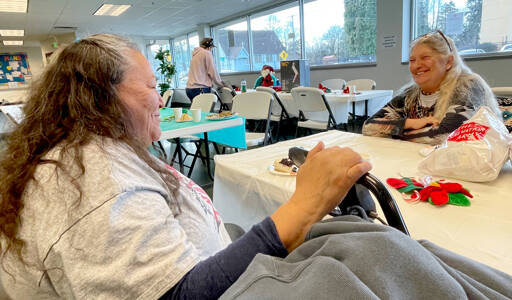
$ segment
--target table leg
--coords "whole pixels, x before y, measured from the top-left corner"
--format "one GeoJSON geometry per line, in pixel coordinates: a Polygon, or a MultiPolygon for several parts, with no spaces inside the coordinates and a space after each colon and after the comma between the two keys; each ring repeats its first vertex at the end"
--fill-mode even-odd
{"type": "Polygon", "coordinates": [[[355,132],[356,123],[355,125],[356,118],[355,109],[355,103],[356,105],[355,100],[353,103],[352,101],[352,105],[353,121],[353,131],[355,132]]]}
{"type": "Polygon", "coordinates": [[[181,144],[180,138],[175,138],[176,145],[178,153],[178,158],[180,174],[181,172],[183,175],[184,169],[184,165],[182,153],[181,144]]]}
{"type": "Polygon", "coordinates": [[[208,136],[207,132],[204,132],[205,149],[206,163],[207,171],[209,178],[213,181],[214,179],[211,173],[210,160],[209,144],[208,140],[208,136]]]}
{"type": "Polygon", "coordinates": [[[368,101],[370,100],[366,99],[365,102],[365,120],[369,117],[368,114],[368,101]]]}

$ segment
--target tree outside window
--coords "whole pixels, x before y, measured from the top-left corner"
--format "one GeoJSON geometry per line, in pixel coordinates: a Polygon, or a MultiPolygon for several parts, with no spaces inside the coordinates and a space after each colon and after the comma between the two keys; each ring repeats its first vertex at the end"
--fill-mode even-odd
{"type": "Polygon", "coordinates": [[[413,38],[438,29],[453,39],[460,53],[464,55],[481,54],[492,52],[503,52],[507,51],[507,45],[511,45],[512,50],[512,18],[510,18],[512,11],[512,1],[490,0],[414,0],[415,14],[413,38]]]}
{"type": "Polygon", "coordinates": [[[304,20],[306,47],[306,56],[310,61],[310,65],[324,65],[363,62],[376,62],[376,0],[370,0],[366,1],[358,0],[316,0],[314,1],[306,1],[304,5],[304,20]],[[321,20],[317,17],[321,15],[321,20]]]}

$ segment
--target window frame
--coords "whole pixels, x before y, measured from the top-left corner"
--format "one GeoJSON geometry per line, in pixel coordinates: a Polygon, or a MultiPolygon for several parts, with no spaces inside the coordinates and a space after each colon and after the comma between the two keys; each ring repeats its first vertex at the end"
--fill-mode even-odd
{"type": "MultiPolygon", "coordinates": [[[[191,53],[193,49],[190,48],[190,36],[197,35],[199,38],[199,32],[197,31],[191,31],[184,34],[174,37],[170,39],[171,51],[172,62],[177,68],[176,55],[176,47],[175,49],[176,44],[175,41],[178,40],[185,40],[186,42],[186,48],[187,48],[186,52],[188,63],[188,68],[190,68],[191,53]]],[[[180,87],[179,84],[178,71],[177,69],[173,79],[173,87],[170,87],[175,89],[186,88],[184,87],[180,87]]]]}
{"type": "MultiPolygon", "coordinates": [[[[247,30],[248,49],[249,55],[248,59],[249,61],[249,70],[244,71],[224,72],[219,72],[219,74],[237,74],[250,73],[254,72],[253,67],[252,59],[253,55],[252,50],[252,39],[250,31],[250,15],[245,15],[233,18],[232,18],[224,22],[218,23],[210,26],[210,36],[214,39],[214,43],[219,40],[215,36],[216,34],[215,29],[220,26],[224,27],[228,27],[232,25],[245,22],[247,30]]],[[[214,48],[213,51],[214,60],[217,68],[221,67],[219,52],[218,54],[219,45],[215,45],[218,46],[214,48]]]]}
{"type": "MultiPolygon", "coordinates": [[[[402,48],[402,64],[408,64],[409,58],[409,47],[410,43],[414,40],[415,34],[417,30],[416,17],[416,10],[417,0],[404,0],[404,6],[409,3],[410,7],[409,14],[407,17],[405,14],[406,10],[404,8],[404,20],[403,25],[405,29],[407,22],[409,27],[409,33],[407,39],[403,41],[402,48]]],[[[506,52],[500,52],[492,52],[476,54],[458,54],[464,61],[477,61],[484,60],[501,59],[512,58],[512,51],[506,52]]],[[[403,31],[405,34],[406,32],[404,29],[403,31]]]]}
{"type": "MultiPolygon", "coordinates": [[[[249,38],[250,53],[249,54],[250,70],[246,71],[232,72],[222,72],[221,75],[235,75],[252,74],[261,70],[254,70],[253,68],[252,37],[251,39],[252,34],[250,30],[250,18],[254,16],[257,17],[267,13],[270,14],[279,10],[279,8],[288,6],[294,3],[298,5],[299,10],[300,28],[300,35],[301,41],[304,41],[304,0],[292,0],[288,1],[284,1],[253,10],[245,13],[238,14],[228,18],[222,19],[216,22],[210,24],[210,34],[215,40],[215,28],[219,26],[227,26],[245,19],[247,23],[247,31],[249,38]]],[[[377,65],[378,57],[377,53],[379,46],[378,40],[379,36],[377,31],[376,38],[376,58],[374,62],[361,62],[338,64],[311,66],[310,70],[335,69],[351,68],[362,67],[373,67],[377,65]]],[[[221,63],[216,48],[213,53],[215,62],[217,66],[221,63]]],[[[300,59],[305,59],[305,43],[301,42],[301,48],[300,59]]],[[[280,71],[280,66],[276,66],[275,70],[280,71]]],[[[411,0],[403,0],[407,2],[411,0]]]]}

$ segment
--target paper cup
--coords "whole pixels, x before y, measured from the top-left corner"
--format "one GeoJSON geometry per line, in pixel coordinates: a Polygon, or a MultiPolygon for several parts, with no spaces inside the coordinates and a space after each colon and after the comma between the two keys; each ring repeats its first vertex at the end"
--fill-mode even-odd
{"type": "Polygon", "coordinates": [[[175,117],[175,120],[179,120],[182,116],[182,108],[180,107],[176,108],[173,108],[173,112],[175,117]]]}
{"type": "Polygon", "coordinates": [[[201,109],[191,109],[192,117],[194,122],[200,122],[201,120],[201,109]]]}

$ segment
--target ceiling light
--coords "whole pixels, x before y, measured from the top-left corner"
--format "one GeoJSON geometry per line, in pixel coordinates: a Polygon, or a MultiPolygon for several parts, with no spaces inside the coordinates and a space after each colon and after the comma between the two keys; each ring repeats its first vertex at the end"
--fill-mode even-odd
{"type": "Polygon", "coordinates": [[[4,45],[8,46],[12,46],[17,45],[15,46],[23,45],[23,41],[8,41],[4,40],[3,43],[4,45]]]}
{"type": "Polygon", "coordinates": [[[0,0],[0,12],[7,12],[22,13],[26,13],[27,11],[27,0],[0,0]]]}
{"type": "Polygon", "coordinates": [[[0,30],[0,36],[24,36],[24,30],[0,30]]]}
{"type": "Polygon", "coordinates": [[[130,5],[121,5],[107,4],[103,4],[99,9],[98,8],[94,14],[94,15],[115,16],[119,16],[129,8],[132,6],[130,5]]]}

